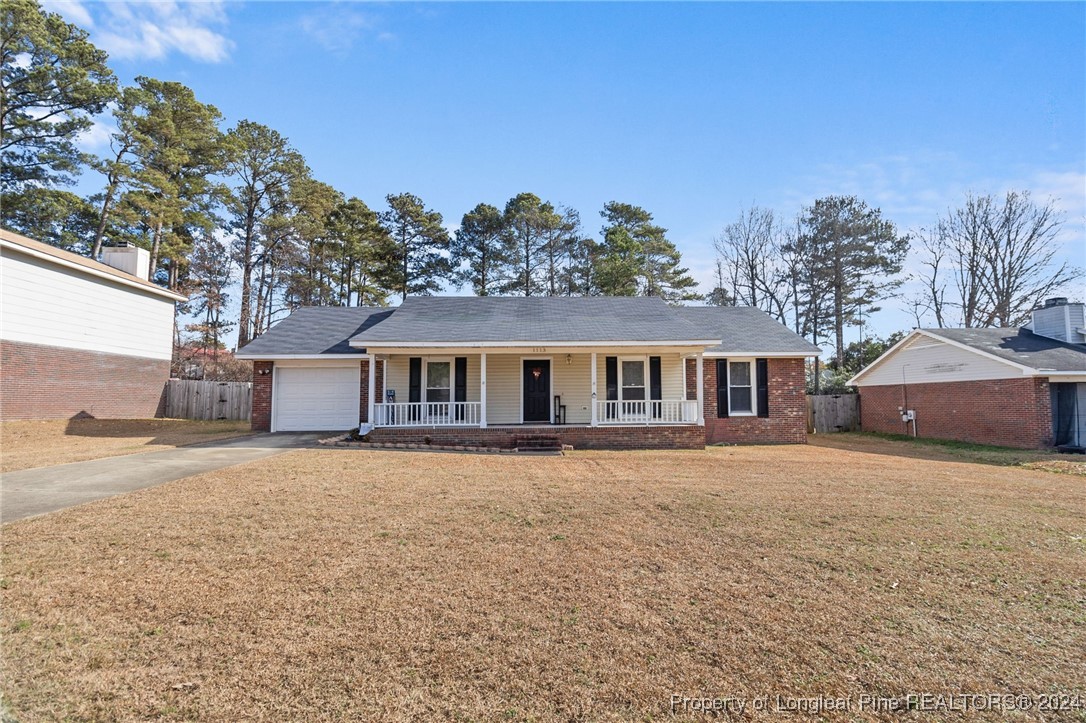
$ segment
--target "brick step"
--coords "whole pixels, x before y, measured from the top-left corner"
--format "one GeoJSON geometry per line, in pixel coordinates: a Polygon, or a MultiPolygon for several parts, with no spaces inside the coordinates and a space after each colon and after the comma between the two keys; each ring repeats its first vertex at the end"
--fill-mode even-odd
{"type": "Polygon", "coordinates": [[[560,437],[551,435],[518,435],[513,437],[513,446],[520,451],[547,452],[555,451],[561,452],[563,447],[560,437]]]}

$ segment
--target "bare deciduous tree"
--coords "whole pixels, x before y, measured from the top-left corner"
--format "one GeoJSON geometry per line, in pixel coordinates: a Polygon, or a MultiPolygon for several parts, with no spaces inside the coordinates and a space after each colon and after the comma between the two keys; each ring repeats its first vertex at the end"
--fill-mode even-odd
{"type": "Polygon", "coordinates": [[[1020,325],[1028,319],[1029,313],[1040,301],[1082,275],[1082,271],[1056,258],[1061,249],[1058,237],[1063,221],[1052,200],[1039,204],[1031,199],[1029,192],[1010,191],[1001,201],[990,195],[968,196],[963,206],[951,210],[930,230],[922,232],[923,270],[919,277],[923,285],[924,306],[932,312],[939,328],[953,322],[967,328],[1020,325]]]}
{"type": "Polygon", "coordinates": [[[738,220],[726,226],[714,242],[718,255],[717,273],[719,278],[717,282],[721,298],[728,298],[736,305],[746,305],[762,309],[786,324],[788,312],[795,309],[794,286],[792,282],[795,274],[791,262],[793,255],[786,251],[790,238],[772,210],[754,206],[741,212],[738,220]]]}

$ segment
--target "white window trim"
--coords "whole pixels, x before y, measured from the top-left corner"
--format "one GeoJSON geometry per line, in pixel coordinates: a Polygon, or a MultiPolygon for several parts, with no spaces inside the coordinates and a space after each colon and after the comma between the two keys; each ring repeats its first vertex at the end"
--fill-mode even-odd
{"type": "MultiPolygon", "coordinates": [[[[424,362],[422,388],[422,392],[423,402],[429,403],[429,365],[432,363],[449,363],[449,399],[448,403],[452,403],[454,399],[454,393],[455,379],[454,381],[455,367],[454,362],[452,357],[446,358],[433,358],[425,357],[424,362]]],[[[437,403],[446,403],[444,402],[434,402],[437,403]]]]}
{"type": "Polygon", "coordinates": [[[628,356],[624,357],[620,356],[618,359],[618,393],[619,401],[649,401],[650,393],[649,364],[647,356],[628,356]],[[639,362],[642,364],[643,376],[642,375],[643,382],[644,396],[639,400],[628,400],[624,398],[623,393],[625,387],[623,383],[623,362],[639,362]]]}
{"type": "Polygon", "coordinates": [[[727,357],[728,371],[727,387],[728,405],[728,410],[729,416],[740,417],[752,417],[757,416],[758,411],[756,367],[756,362],[755,358],[743,357],[736,358],[732,357],[727,357]],[[747,363],[749,368],[749,378],[750,382],[749,387],[751,391],[751,411],[733,411],[731,398],[732,384],[731,363],[747,363]]]}

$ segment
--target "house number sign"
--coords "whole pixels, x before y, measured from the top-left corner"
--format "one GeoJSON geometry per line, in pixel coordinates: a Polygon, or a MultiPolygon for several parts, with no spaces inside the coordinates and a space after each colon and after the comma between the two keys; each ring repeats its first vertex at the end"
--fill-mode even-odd
{"type": "Polygon", "coordinates": [[[534,347],[531,349],[532,353],[544,353],[548,350],[547,349],[546,347],[534,347]]]}

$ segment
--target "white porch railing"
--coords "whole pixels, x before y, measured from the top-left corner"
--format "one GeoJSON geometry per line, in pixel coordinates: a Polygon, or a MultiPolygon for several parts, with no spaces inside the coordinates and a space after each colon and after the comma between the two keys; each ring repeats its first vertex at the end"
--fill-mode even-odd
{"type": "Polygon", "coordinates": [[[481,419],[481,402],[428,402],[414,403],[375,403],[374,426],[379,427],[468,426],[479,426],[481,419]]]}
{"type": "Polygon", "coordinates": [[[598,424],[692,424],[697,422],[697,400],[622,400],[618,401],[597,401],[598,424]]]}

